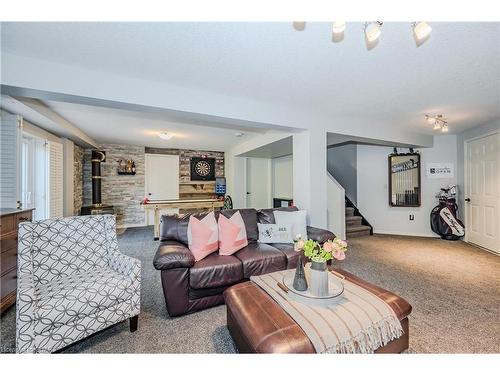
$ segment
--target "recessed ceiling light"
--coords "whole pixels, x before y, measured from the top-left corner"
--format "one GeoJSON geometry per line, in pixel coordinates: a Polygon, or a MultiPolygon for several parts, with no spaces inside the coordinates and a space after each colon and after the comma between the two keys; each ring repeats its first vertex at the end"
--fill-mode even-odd
{"type": "Polygon", "coordinates": [[[158,136],[163,140],[170,140],[173,136],[173,134],[172,133],[164,132],[160,132],[158,136]]]}
{"type": "Polygon", "coordinates": [[[238,132],[234,134],[236,137],[242,137],[244,134],[245,133],[239,132],[238,132]]]}
{"type": "Polygon", "coordinates": [[[420,21],[421,22],[416,22],[412,25],[413,27],[413,33],[416,45],[418,47],[427,41],[430,37],[430,36],[432,29],[426,22],[420,21]]]}

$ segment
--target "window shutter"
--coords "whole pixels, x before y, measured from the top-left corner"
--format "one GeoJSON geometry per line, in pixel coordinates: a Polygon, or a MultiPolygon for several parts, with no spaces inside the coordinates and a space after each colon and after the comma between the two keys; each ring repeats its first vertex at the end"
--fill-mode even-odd
{"type": "Polygon", "coordinates": [[[5,208],[16,208],[18,199],[19,167],[19,137],[22,119],[16,115],[12,115],[2,112],[0,118],[0,207],[5,208]]]}
{"type": "Polygon", "coordinates": [[[49,150],[48,154],[49,174],[48,188],[49,194],[49,218],[56,218],[63,217],[63,144],[49,141],[48,144],[49,150]]]}

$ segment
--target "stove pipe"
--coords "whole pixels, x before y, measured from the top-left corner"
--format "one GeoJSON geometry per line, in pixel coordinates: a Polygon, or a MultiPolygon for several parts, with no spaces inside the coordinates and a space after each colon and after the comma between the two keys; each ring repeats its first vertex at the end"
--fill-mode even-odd
{"type": "Polygon", "coordinates": [[[92,206],[97,207],[102,206],[101,195],[101,178],[102,180],[101,171],[101,163],[105,161],[106,155],[104,151],[93,150],[92,153],[91,163],[92,167],[92,206]]]}

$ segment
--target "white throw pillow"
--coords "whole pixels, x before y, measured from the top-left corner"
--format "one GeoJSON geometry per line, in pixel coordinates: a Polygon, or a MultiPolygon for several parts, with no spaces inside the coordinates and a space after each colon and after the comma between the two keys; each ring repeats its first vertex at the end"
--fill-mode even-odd
{"type": "Polygon", "coordinates": [[[302,240],[307,240],[307,213],[305,210],[293,211],[284,211],[274,210],[275,223],[281,226],[286,225],[290,226],[292,233],[292,239],[295,239],[300,233],[302,240]]]}
{"type": "Polygon", "coordinates": [[[259,235],[258,242],[263,243],[293,243],[293,239],[291,230],[290,226],[286,225],[270,224],[265,224],[257,223],[258,227],[259,235]]]}

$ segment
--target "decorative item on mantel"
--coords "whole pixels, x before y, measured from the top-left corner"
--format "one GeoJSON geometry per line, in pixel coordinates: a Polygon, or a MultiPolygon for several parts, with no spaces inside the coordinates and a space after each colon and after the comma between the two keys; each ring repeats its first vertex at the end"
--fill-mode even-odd
{"type": "MultiPolygon", "coordinates": [[[[328,287],[328,272],[327,261],[334,259],[338,261],[345,259],[345,252],[347,249],[347,242],[338,238],[325,242],[322,247],[318,242],[311,240],[304,241],[298,236],[295,243],[294,251],[304,251],[304,255],[311,260],[310,275],[310,285],[309,285],[311,294],[321,297],[323,296],[327,296],[329,292],[328,287]]],[[[299,267],[303,267],[301,259],[297,267],[296,276],[300,274],[299,267]]],[[[294,280],[294,289],[295,287],[295,278],[294,280]]]]}
{"type": "Polygon", "coordinates": [[[118,159],[118,166],[117,171],[119,175],[135,175],[136,173],[136,169],[135,162],[132,160],[124,160],[120,159],[119,161],[118,159]]]}

